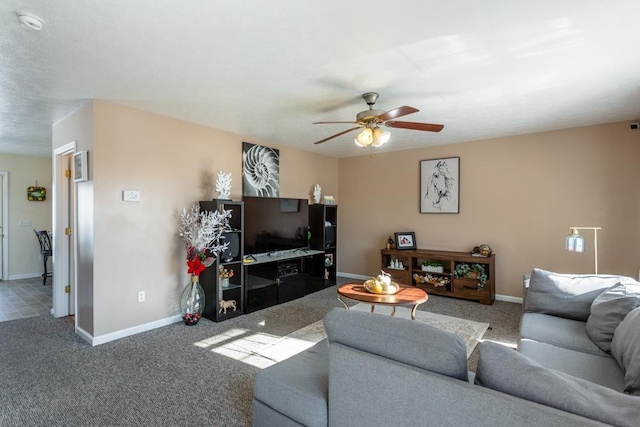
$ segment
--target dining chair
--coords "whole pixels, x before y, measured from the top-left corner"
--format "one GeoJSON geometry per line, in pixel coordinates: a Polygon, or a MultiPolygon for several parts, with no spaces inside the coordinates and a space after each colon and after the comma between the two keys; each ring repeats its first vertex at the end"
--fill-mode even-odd
{"type": "Polygon", "coordinates": [[[33,229],[38,239],[40,246],[40,252],[43,258],[44,269],[44,273],[42,275],[43,281],[43,285],[46,285],[46,281],[47,277],[52,277],[53,272],[48,272],[47,266],[48,260],[52,255],[52,247],[50,238],[48,230],[38,230],[33,229]]]}

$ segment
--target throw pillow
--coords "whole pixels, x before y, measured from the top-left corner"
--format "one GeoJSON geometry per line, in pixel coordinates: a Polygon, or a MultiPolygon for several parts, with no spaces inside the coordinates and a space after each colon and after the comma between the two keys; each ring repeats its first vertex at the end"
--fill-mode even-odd
{"type": "Polygon", "coordinates": [[[616,329],[629,312],[640,306],[640,283],[634,280],[627,280],[619,283],[601,293],[592,303],[589,317],[586,324],[586,330],[587,334],[596,345],[606,352],[610,352],[611,343],[616,329]]]}
{"type": "Polygon", "coordinates": [[[633,280],[627,277],[615,275],[591,275],[561,274],[534,268],[531,274],[528,291],[525,298],[524,311],[548,314],[576,320],[585,321],[589,318],[592,301],[603,291],[626,279],[633,280]]]}
{"type": "Polygon", "coordinates": [[[636,426],[640,417],[640,406],[636,397],[629,396],[606,387],[544,367],[526,356],[508,347],[493,342],[484,342],[479,345],[479,356],[475,380],[476,384],[531,401],[605,423],[620,426],[636,426]]]}
{"type": "Polygon", "coordinates": [[[324,317],[324,324],[329,342],[341,344],[413,366],[463,380],[468,382],[466,343],[459,336],[443,331],[425,323],[418,321],[352,310],[334,309],[324,317]]]}
{"type": "Polygon", "coordinates": [[[611,353],[618,363],[625,370],[625,392],[636,396],[640,396],[640,306],[629,313],[620,324],[615,331],[611,346],[611,353]]]}

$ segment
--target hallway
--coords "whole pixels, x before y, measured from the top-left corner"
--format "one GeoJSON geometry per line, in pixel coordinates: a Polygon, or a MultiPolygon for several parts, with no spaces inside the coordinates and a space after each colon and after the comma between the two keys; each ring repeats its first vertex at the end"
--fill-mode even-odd
{"type": "Polygon", "coordinates": [[[42,278],[38,277],[37,278],[25,279],[10,281],[0,281],[0,322],[44,315],[50,315],[52,306],[52,290],[51,279],[49,279],[46,286],[42,286],[42,278]]]}

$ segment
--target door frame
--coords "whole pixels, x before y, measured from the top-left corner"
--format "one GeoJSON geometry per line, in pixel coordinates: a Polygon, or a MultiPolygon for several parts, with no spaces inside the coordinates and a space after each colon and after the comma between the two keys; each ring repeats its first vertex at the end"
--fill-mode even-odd
{"type": "Polygon", "coordinates": [[[53,219],[52,223],[53,233],[53,257],[54,261],[53,270],[53,297],[51,314],[55,317],[64,317],[75,313],[75,301],[71,305],[71,296],[75,294],[76,285],[75,276],[72,271],[75,267],[74,261],[71,255],[71,238],[65,234],[65,229],[68,225],[71,212],[67,212],[72,197],[71,192],[68,188],[68,179],[64,174],[68,166],[64,164],[64,158],[75,152],[76,140],[54,149],[53,165],[53,219]],[[71,288],[71,292],[67,294],[64,287],[68,284],[71,288]]]}
{"type": "Polygon", "coordinates": [[[9,201],[8,194],[9,190],[8,183],[8,171],[0,171],[0,175],[2,175],[2,235],[2,270],[0,273],[0,280],[8,280],[9,273],[8,272],[8,256],[9,250],[8,221],[8,207],[9,201]]]}

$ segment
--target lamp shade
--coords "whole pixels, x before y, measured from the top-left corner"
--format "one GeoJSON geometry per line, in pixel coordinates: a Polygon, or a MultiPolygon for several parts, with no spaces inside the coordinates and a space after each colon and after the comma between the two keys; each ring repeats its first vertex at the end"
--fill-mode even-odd
{"type": "Polygon", "coordinates": [[[574,228],[569,236],[568,235],[565,241],[565,249],[569,251],[576,252],[585,252],[585,241],[583,237],[579,234],[577,229],[574,228]]]}
{"type": "Polygon", "coordinates": [[[384,131],[378,127],[376,127],[373,131],[373,142],[372,146],[375,147],[379,147],[386,143],[390,138],[390,133],[386,131],[384,131]]]}
{"type": "Polygon", "coordinates": [[[359,133],[354,141],[357,145],[361,147],[365,147],[373,143],[373,131],[369,128],[365,128],[359,133]]]}
{"type": "Polygon", "coordinates": [[[361,147],[365,147],[370,146],[375,147],[379,147],[386,143],[390,138],[390,133],[383,130],[376,126],[375,128],[368,127],[362,130],[357,136],[354,140],[355,144],[361,147]]]}

